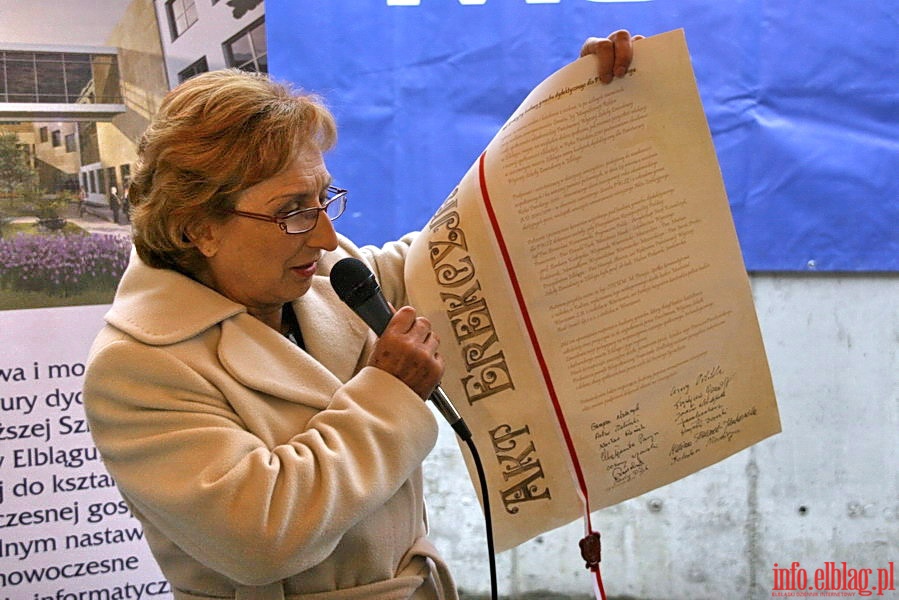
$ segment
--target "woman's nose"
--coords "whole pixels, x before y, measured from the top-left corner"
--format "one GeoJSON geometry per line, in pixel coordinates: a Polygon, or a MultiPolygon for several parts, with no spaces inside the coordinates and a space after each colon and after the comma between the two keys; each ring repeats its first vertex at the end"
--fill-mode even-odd
{"type": "Polygon", "coordinates": [[[336,249],[338,245],[337,235],[332,221],[324,211],[320,211],[315,226],[311,231],[308,239],[307,244],[317,248],[321,248],[328,251],[332,251],[336,249]]]}

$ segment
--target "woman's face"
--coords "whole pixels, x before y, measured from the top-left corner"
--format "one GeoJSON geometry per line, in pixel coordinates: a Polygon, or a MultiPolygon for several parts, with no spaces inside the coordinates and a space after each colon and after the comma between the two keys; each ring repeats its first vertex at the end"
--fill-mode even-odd
{"type": "MultiPolygon", "coordinates": [[[[316,226],[310,231],[300,234],[287,234],[275,223],[235,215],[221,222],[211,222],[201,226],[199,235],[194,238],[200,251],[206,256],[208,268],[201,278],[208,285],[229,298],[247,307],[250,314],[261,315],[270,314],[308,291],[318,261],[325,252],[335,250],[338,242],[332,223],[326,215],[319,214],[316,226]]],[[[295,161],[278,174],[240,192],[235,209],[275,216],[295,209],[317,207],[331,179],[319,150],[309,147],[301,152],[295,161]]]]}

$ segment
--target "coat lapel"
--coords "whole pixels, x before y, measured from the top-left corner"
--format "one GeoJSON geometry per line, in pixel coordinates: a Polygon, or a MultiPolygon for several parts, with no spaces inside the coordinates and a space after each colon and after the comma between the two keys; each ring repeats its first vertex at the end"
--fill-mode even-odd
{"type": "Polygon", "coordinates": [[[309,291],[293,303],[307,350],[313,356],[342,382],[349,380],[360,368],[370,351],[374,336],[365,323],[336,296],[327,277],[316,276],[309,291]]]}
{"type": "Polygon", "coordinates": [[[279,333],[245,312],[223,322],[218,354],[223,366],[237,379],[247,386],[283,399],[300,403],[324,410],[335,391],[356,373],[361,362],[369,349],[369,333],[365,324],[337,299],[327,282],[327,278],[316,277],[310,290],[294,304],[306,348],[305,353],[279,333]]]}

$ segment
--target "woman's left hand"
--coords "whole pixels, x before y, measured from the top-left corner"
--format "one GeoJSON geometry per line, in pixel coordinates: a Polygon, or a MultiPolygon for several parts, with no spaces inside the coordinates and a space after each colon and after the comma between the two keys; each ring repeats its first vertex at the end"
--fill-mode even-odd
{"type": "Polygon", "coordinates": [[[599,79],[604,83],[609,83],[616,77],[623,77],[627,72],[633,58],[634,49],[633,42],[644,37],[640,35],[631,36],[628,31],[623,29],[614,32],[605,38],[590,37],[584,43],[580,52],[581,57],[594,54],[599,58],[599,79]]]}

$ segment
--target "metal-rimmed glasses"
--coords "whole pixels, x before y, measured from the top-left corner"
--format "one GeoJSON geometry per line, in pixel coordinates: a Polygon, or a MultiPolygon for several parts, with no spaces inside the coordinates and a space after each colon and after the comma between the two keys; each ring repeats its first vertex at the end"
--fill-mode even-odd
{"type": "Polygon", "coordinates": [[[328,195],[320,207],[298,209],[282,214],[273,216],[265,214],[232,209],[227,212],[235,215],[278,224],[282,231],[288,234],[299,234],[306,233],[315,228],[320,213],[324,212],[329,219],[333,221],[340,217],[345,211],[347,198],[347,190],[330,185],[327,189],[328,195]]]}

